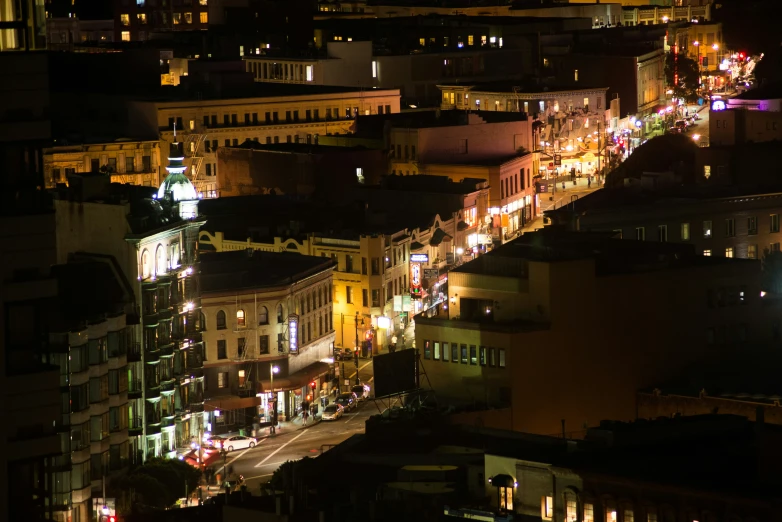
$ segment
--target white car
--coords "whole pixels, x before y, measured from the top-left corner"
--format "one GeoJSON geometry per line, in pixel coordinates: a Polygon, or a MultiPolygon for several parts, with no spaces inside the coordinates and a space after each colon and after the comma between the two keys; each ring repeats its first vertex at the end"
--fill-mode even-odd
{"type": "Polygon", "coordinates": [[[343,414],[344,408],[338,404],[334,403],[325,407],[321,418],[325,421],[334,421],[339,419],[343,414]]]}
{"type": "Polygon", "coordinates": [[[257,439],[250,437],[239,435],[226,438],[222,443],[223,447],[229,452],[240,449],[250,448],[254,447],[257,443],[257,439]]]}

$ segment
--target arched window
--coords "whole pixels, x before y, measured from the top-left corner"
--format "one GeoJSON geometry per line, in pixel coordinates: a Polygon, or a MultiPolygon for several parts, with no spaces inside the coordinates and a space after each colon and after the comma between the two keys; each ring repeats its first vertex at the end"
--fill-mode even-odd
{"type": "Polygon", "coordinates": [[[156,252],[156,265],[155,270],[156,274],[160,275],[164,275],[167,271],[166,260],[166,255],[164,247],[162,245],[158,245],[156,252]]]}
{"type": "Polygon", "coordinates": [[[278,323],[282,323],[284,319],[283,307],[282,304],[278,304],[277,309],[277,321],[278,323]]]}
{"type": "Polygon", "coordinates": [[[200,329],[201,331],[205,331],[207,330],[206,319],[204,313],[200,313],[200,329]]]}
{"type": "Polygon", "coordinates": [[[140,272],[142,279],[147,279],[150,275],[150,258],[148,250],[143,250],[141,257],[141,268],[140,272]]]}
{"type": "Polygon", "coordinates": [[[261,306],[259,310],[258,319],[258,324],[260,325],[264,325],[268,324],[268,311],[267,307],[263,306],[261,306]]]}
{"type": "Polygon", "coordinates": [[[216,319],[216,328],[219,330],[226,329],[226,316],[225,311],[221,310],[217,312],[216,319]]]}
{"type": "Polygon", "coordinates": [[[245,318],[245,313],[243,309],[238,309],[236,314],[237,326],[243,327],[246,325],[245,318]]]}

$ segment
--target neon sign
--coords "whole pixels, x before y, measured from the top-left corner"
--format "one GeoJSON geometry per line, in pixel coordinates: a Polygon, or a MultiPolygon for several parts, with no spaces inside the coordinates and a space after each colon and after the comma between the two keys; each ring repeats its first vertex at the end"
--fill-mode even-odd
{"type": "Polygon", "coordinates": [[[298,353],[298,316],[294,315],[290,315],[288,318],[289,348],[290,353],[298,353]]]}
{"type": "Polygon", "coordinates": [[[429,259],[427,254],[411,254],[410,256],[410,260],[411,262],[420,263],[428,263],[429,259]]]}
{"type": "Polygon", "coordinates": [[[713,111],[722,111],[727,109],[726,105],[724,100],[716,100],[712,102],[711,109],[713,111]]]}
{"type": "Polygon", "coordinates": [[[420,299],[422,296],[422,286],[421,267],[420,263],[410,263],[410,280],[411,286],[410,288],[411,298],[416,299],[420,299]]]}

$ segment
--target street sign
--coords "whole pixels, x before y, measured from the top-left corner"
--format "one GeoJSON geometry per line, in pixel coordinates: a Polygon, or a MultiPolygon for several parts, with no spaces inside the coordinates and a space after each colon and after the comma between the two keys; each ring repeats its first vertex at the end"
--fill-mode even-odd
{"type": "Polygon", "coordinates": [[[345,379],[344,381],[344,385],[346,386],[350,386],[350,379],[345,379]]]}
{"type": "Polygon", "coordinates": [[[426,280],[433,279],[437,279],[439,276],[439,270],[435,268],[431,269],[424,269],[424,279],[426,280]]]}
{"type": "Polygon", "coordinates": [[[561,154],[554,154],[554,166],[561,166],[562,164],[561,158],[561,154]]]}

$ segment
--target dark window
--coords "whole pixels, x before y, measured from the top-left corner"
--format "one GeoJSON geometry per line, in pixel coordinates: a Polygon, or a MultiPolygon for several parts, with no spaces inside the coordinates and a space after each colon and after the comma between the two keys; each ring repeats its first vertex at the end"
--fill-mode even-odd
{"type": "Polygon", "coordinates": [[[239,337],[237,340],[237,357],[239,358],[243,358],[245,354],[246,346],[246,338],[244,337],[239,337]]]}
{"type": "Polygon", "coordinates": [[[260,336],[259,337],[259,354],[268,354],[269,352],[269,336],[267,335],[262,335],[260,336]]]}
{"type": "Polygon", "coordinates": [[[466,344],[461,344],[461,363],[464,364],[468,364],[468,349],[466,344]]]}
{"type": "Polygon", "coordinates": [[[225,311],[221,310],[217,313],[216,320],[217,330],[226,329],[226,316],[225,311]]]}
{"type": "Polygon", "coordinates": [[[430,341],[425,339],[424,344],[424,359],[431,359],[431,350],[430,341]]]}
{"type": "Polygon", "coordinates": [[[217,343],[217,358],[220,359],[226,359],[227,355],[226,340],[218,340],[217,343]]]}
{"type": "Polygon", "coordinates": [[[459,347],[457,343],[452,343],[451,346],[451,360],[454,364],[459,362],[459,347]]]}
{"type": "Polygon", "coordinates": [[[484,367],[487,363],[486,348],[485,346],[481,346],[479,350],[479,357],[480,365],[484,367]]]}
{"type": "Polygon", "coordinates": [[[498,351],[498,367],[501,368],[505,368],[506,366],[506,352],[504,348],[499,348],[498,351]]]}
{"type": "Polygon", "coordinates": [[[231,117],[231,121],[232,125],[237,125],[238,121],[238,119],[237,114],[232,114],[231,117]]]}
{"type": "Polygon", "coordinates": [[[442,347],[442,360],[445,362],[449,361],[450,351],[450,346],[448,342],[443,342],[442,347]]]}
{"type": "Polygon", "coordinates": [[[477,363],[477,350],[475,345],[470,345],[470,364],[472,365],[476,365],[477,363]]]}

